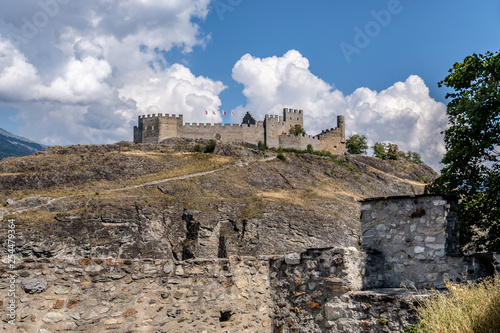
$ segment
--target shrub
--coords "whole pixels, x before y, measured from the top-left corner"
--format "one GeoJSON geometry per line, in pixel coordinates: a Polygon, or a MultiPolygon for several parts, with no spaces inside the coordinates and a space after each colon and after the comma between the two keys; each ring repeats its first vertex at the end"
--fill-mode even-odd
{"type": "Polygon", "coordinates": [[[260,141],[258,143],[258,150],[263,151],[269,150],[268,149],[268,147],[264,142],[260,141]]]}
{"type": "Polygon", "coordinates": [[[213,153],[215,149],[216,145],[216,141],[212,139],[212,140],[209,141],[205,147],[204,152],[207,153],[213,153]]]}
{"type": "Polygon", "coordinates": [[[500,322],[500,279],[497,277],[482,280],[476,283],[468,282],[463,284],[459,284],[451,282],[445,283],[449,293],[444,293],[434,292],[430,297],[421,303],[416,309],[419,315],[419,323],[409,328],[404,332],[436,332],[449,333],[453,332],[468,333],[476,333],[499,332],[500,322]]]}
{"type": "Polygon", "coordinates": [[[286,158],[283,153],[283,150],[280,146],[277,151],[277,158],[282,161],[285,161],[286,159],[286,158]]]}
{"type": "Polygon", "coordinates": [[[306,135],[306,133],[302,126],[299,124],[297,124],[290,128],[289,133],[290,134],[297,136],[302,135],[306,135]]]}
{"type": "Polygon", "coordinates": [[[200,145],[198,144],[196,144],[193,148],[193,152],[197,152],[199,153],[203,152],[203,151],[200,145]]]}

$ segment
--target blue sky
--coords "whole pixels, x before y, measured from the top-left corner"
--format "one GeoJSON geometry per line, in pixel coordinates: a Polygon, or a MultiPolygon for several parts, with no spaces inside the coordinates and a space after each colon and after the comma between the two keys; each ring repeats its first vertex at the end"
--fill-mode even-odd
{"type": "Polygon", "coordinates": [[[445,89],[436,87],[452,65],[469,54],[500,50],[500,5],[497,1],[403,0],[376,1],[218,0],[153,1],[51,0],[34,1],[4,0],[0,19],[0,127],[45,144],[106,143],[132,139],[132,128],[138,115],[148,113],[182,113],[189,122],[240,122],[244,112],[249,111],[261,120],[266,113],[278,114],[283,107],[304,108],[306,132],[315,134],[322,129],[335,126],[336,114],[346,114],[347,134],[366,134],[370,142],[387,141],[397,143],[401,149],[420,152],[424,160],[436,169],[445,147],[440,133],[446,126],[445,89]],[[220,117],[221,110],[235,110],[235,117],[220,117]],[[204,117],[204,109],[217,112],[215,119],[204,117]]]}

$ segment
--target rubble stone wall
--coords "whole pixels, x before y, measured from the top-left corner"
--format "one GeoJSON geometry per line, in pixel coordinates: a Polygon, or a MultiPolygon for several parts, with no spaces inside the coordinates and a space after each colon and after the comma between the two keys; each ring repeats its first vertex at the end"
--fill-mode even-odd
{"type": "Polygon", "coordinates": [[[483,255],[463,256],[459,254],[459,243],[457,209],[457,199],[443,196],[426,195],[411,197],[397,197],[370,199],[363,201],[361,208],[361,219],[363,248],[367,255],[366,273],[364,277],[364,288],[398,288],[404,286],[415,286],[419,288],[444,288],[444,282],[448,280],[461,281],[466,273],[468,279],[474,280],[492,274],[492,257],[483,255]]]}
{"type": "Polygon", "coordinates": [[[251,258],[231,257],[231,259],[193,260],[178,262],[167,260],[135,260],[105,259],[55,260],[43,259],[18,263],[15,273],[15,297],[8,297],[10,269],[5,263],[1,264],[0,300],[2,309],[0,327],[2,332],[164,332],[264,332],[271,332],[270,311],[271,303],[268,261],[251,258]],[[15,326],[9,325],[9,304],[11,300],[15,301],[15,326]]]}
{"type": "Polygon", "coordinates": [[[50,333],[59,332],[225,332],[275,332],[279,333],[310,332],[398,332],[417,322],[417,317],[413,306],[425,296],[399,288],[402,282],[421,288],[442,287],[445,278],[461,279],[463,271],[468,273],[467,280],[498,273],[500,269],[500,254],[484,254],[462,256],[457,254],[456,200],[439,196],[387,198],[365,201],[362,205],[363,246],[314,249],[282,256],[243,257],[231,256],[227,259],[191,259],[183,261],[144,259],[140,260],[100,258],[62,259],[20,259],[14,264],[6,257],[0,263],[0,285],[1,331],[50,333]],[[9,323],[12,313],[14,327],[9,323]]]}

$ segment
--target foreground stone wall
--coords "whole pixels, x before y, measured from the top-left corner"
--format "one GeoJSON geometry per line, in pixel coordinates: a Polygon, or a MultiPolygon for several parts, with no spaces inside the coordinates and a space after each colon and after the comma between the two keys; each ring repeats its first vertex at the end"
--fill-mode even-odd
{"type": "Polygon", "coordinates": [[[0,283],[1,331],[51,333],[67,331],[72,332],[274,332],[280,333],[297,332],[398,332],[417,322],[417,316],[413,308],[425,295],[398,288],[402,282],[420,287],[441,287],[447,278],[460,279],[465,270],[468,280],[494,274],[500,270],[500,254],[484,254],[461,256],[456,253],[457,224],[454,199],[437,196],[417,196],[380,199],[365,201],[362,206],[363,248],[349,247],[310,249],[302,253],[292,253],[285,256],[251,257],[231,256],[227,259],[193,259],[182,261],[145,259],[141,260],[100,258],[20,260],[14,263],[5,256],[0,263],[0,283]]]}
{"type": "Polygon", "coordinates": [[[386,289],[367,291],[362,291],[362,275],[365,263],[365,254],[357,249],[351,248],[313,249],[300,254],[293,254],[272,260],[270,266],[271,282],[274,307],[272,313],[273,331],[281,333],[302,332],[395,332],[405,329],[417,322],[417,315],[413,307],[424,296],[415,294],[403,289],[386,289]]]}
{"type": "Polygon", "coordinates": [[[361,219],[363,248],[368,255],[364,280],[364,289],[385,287],[397,288],[403,285],[421,288],[444,288],[444,281],[451,279],[458,282],[462,280],[465,272],[467,279],[473,280],[493,274],[492,255],[482,255],[462,256],[459,252],[458,221],[457,216],[457,199],[442,196],[428,195],[422,195],[411,197],[394,197],[370,199],[363,201],[361,208],[361,219]]]}
{"type": "Polygon", "coordinates": [[[21,262],[17,264],[14,298],[8,296],[10,270],[4,262],[1,266],[0,298],[2,302],[1,327],[3,332],[57,332],[61,331],[80,332],[239,332],[272,332],[269,314],[271,305],[268,261],[251,258],[231,257],[231,259],[197,260],[178,262],[167,260],[125,260],[115,259],[45,260],[21,262]],[[15,326],[9,325],[9,303],[13,298],[17,304],[15,326]]]}

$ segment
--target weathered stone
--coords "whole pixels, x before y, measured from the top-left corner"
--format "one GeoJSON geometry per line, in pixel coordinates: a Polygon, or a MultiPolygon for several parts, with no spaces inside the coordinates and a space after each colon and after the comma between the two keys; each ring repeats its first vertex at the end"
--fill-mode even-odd
{"type": "Polygon", "coordinates": [[[94,265],[90,265],[85,268],[85,271],[89,273],[97,273],[103,270],[104,268],[103,266],[96,264],[92,264],[94,265]]]}
{"type": "Polygon", "coordinates": [[[56,300],[55,304],[54,305],[54,309],[61,309],[63,306],[65,302],[64,300],[56,300]]]}
{"type": "Polygon", "coordinates": [[[287,254],[285,257],[285,262],[289,265],[296,265],[300,264],[300,260],[301,260],[300,254],[296,253],[290,253],[292,254],[287,254]]]}
{"type": "Polygon", "coordinates": [[[91,261],[91,258],[83,258],[79,260],[78,263],[83,266],[89,265],[91,261]]]}
{"type": "Polygon", "coordinates": [[[104,325],[118,325],[123,323],[123,320],[121,319],[111,319],[106,321],[105,320],[104,325]]]}
{"type": "Polygon", "coordinates": [[[56,295],[65,295],[69,293],[70,289],[68,286],[59,285],[54,288],[53,291],[56,295]]]}
{"type": "Polygon", "coordinates": [[[325,313],[326,320],[334,321],[344,317],[345,315],[345,307],[341,304],[328,303],[324,305],[325,313]]]}
{"type": "Polygon", "coordinates": [[[31,280],[26,280],[22,281],[21,286],[22,284],[22,289],[27,293],[31,294],[36,293],[40,293],[44,291],[47,287],[47,283],[45,279],[29,279],[31,280]]]}
{"type": "Polygon", "coordinates": [[[123,317],[126,318],[133,315],[138,313],[138,311],[132,308],[128,308],[123,314],[123,317]]]}
{"type": "Polygon", "coordinates": [[[175,266],[172,260],[169,260],[164,264],[163,269],[164,273],[167,274],[171,273],[173,270],[175,266]]]}
{"type": "Polygon", "coordinates": [[[48,323],[57,323],[65,319],[65,317],[63,313],[57,312],[50,312],[46,314],[46,315],[42,320],[43,322],[48,323]]]}
{"type": "Polygon", "coordinates": [[[71,299],[69,300],[68,301],[66,306],[69,310],[70,309],[76,306],[77,304],[78,306],[79,301],[71,299]]]}

